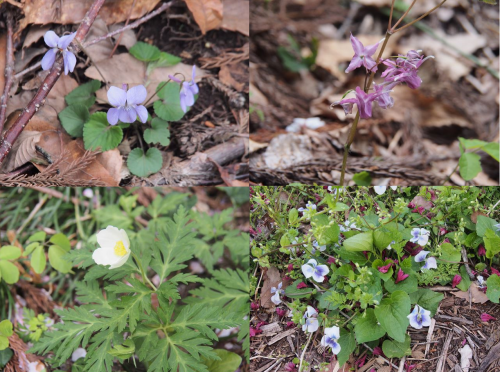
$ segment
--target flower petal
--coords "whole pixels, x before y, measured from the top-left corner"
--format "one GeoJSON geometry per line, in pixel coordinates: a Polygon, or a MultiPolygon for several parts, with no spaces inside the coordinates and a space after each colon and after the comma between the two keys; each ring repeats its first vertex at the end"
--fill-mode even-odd
{"type": "Polygon", "coordinates": [[[423,262],[428,254],[431,252],[427,251],[421,250],[415,257],[415,262],[423,262]]]}
{"type": "Polygon", "coordinates": [[[303,273],[306,278],[310,278],[314,273],[314,268],[311,266],[306,264],[301,267],[303,273]]]}
{"type": "Polygon", "coordinates": [[[44,38],[45,44],[52,48],[53,48],[58,46],[59,36],[58,38],[57,34],[53,31],[50,30],[45,33],[44,38]]]}
{"type": "Polygon", "coordinates": [[[47,51],[42,60],[41,65],[43,70],[48,70],[51,68],[55,61],[56,54],[56,50],[55,49],[51,49],[47,51]]]}
{"type": "Polygon", "coordinates": [[[365,50],[365,49],[362,43],[355,37],[354,37],[351,32],[350,40],[354,51],[356,55],[358,55],[362,54],[365,50]]]}
{"type": "Polygon", "coordinates": [[[146,88],[142,85],[138,85],[129,89],[127,92],[127,104],[130,105],[138,105],[145,101],[147,94],[146,88]]]}
{"type": "Polygon", "coordinates": [[[185,96],[185,100],[186,106],[190,107],[194,105],[195,101],[193,93],[190,89],[189,83],[185,82],[184,81],[181,91],[181,95],[184,94],[185,96]]]}
{"type": "Polygon", "coordinates": [[[76,32],[75,32],[68,35],[62,36],[59,40],[57,44],[58,47],[64,50],[64,49],[68,49],[67,48],[71,42],[72,42],[76,35],[76,32]]]}
{"type": "Polygon", "coordinates": [[[119,109],[115,108],[110,108],[107,113],[107,119],[109,124],[113,126],[117,124],[119,117],[119,109]]]}
{"type": "Polygon", "coordinates": [[[363,60],[356,55],[355,55],[351,61],[348,67],[345,71],[345,73],[348,73],[362,66],[363,62],[363,60]]]}
{"type": "Polygon", "coordinates": [[[306,320],[307,327],[307,331],[311,333],[317,331],[319,327],[319,323],[317,319],[315,318],[310,318],[306,320]]]}
{"type": "MultiPolygon", "coordinates": [[[[123,236],[118,228],[110,225],[106,229],[99,231],[96,236],[98,244],[102,248],[106,248],[113,249],[118,241],[122,240],[123,236]]],[[[127,241],[128,243],[128,236],[127,241]]],[[[123,231],[125,230],[120,230],[123,231]]]]}
{"type": "Polygon", "coordinates": [[[125,255],[119,258],[115,263],[110,266],[110,269],[114,269],[120,267],[125,264],[128,259],[130,255],[130,252],[125,255]]]}
{"type": "Polygon", "coordinates": [[[93,252],[92,257],[96,264],[101,265],[112,265],[117,263],[120,257],[115,254],[113,248],[99,248],[93,252]]]}
{"type": "Polygon", "coordinates": [[[195,79],[196,67],[197,66],[193,65],[192,72],[192,80],[194,83],[195,79]]]}
{"type": "Polygon", "coordinates": [[[339,354],[341,350],[341,345],[336,342],[335,341],[335,346],[330,348],[332,349],[332,353],[337,355],[338,354],[339,354]]]}
{"type": "Polygon", "coordinates": [[[66,76],[68,74],[68,70],[72,73],[76,64],[76,59],[75,55],[71,52],[65,52],[63,53],[64,57],[64,68],[66,76]]]}
{"type": "Polygon", "coordinates": [[[329,273],[329,269],[328,266],[324,265],[317,265],[316,268],[317,273],[323,276],[327,275],[329,273]]]}
{"type": "Polygon", "coordinates": [[[148,118],[148,112],[145,106],[140,105],[135,107],[138,117],[139,115],[140,120],[142,123],[146,123],[148,118]]]}
{"type": "MultiPolygon", "coordinates": [[[[132,123],[135,121],[136,117],[135,116],[132,120],[130,117],[129,110],[128,110],[124,108],[120,108],[119,111],[119,119],[124,123],[132,123]]],[[[135,110],[134,111],[135,113],[135,110]]]]}
{"type": "Polygon", "coordinates": [[[127,92],[122,89],[118,88],[119,87],[111,86],[107,93],[108,100],[112,106],[118,107],[121,106],[125,106],[126,104],[127,96],[127,92]]]}
{"type": "Polygon", "coordinates": [[[335,326],[329,328],[325,328],[325,334],[331,338],[338,339],[340,338],[339,329],[339,327],[335,326]]]}

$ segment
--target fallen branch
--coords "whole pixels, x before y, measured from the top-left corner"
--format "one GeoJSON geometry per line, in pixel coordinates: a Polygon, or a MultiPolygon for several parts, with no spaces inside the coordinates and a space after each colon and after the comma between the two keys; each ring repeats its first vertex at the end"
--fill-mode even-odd
{"type": "Polygon", "coordinates": [[[12,15],[9,11],[6,18],[7,30],[6,56],[5,79],[5,83],[3,95],[0,98],[0,136],[3,131],[6,113],[7,103],[9,95],[9,92],[12,86],[13,81],[14,63],[13,40],[13,22],[12,15]]]}
{"type": "MultiPolygon", "coordinates": [[[[0,164],[4,161],[12,148],[13,144],[34,115],[44,103],[47,96],[61,75],[63,64],[63,57],[60,53],[42,85],[28,105],[22,112],[18,118],[9,129],[5,132],[0,145],[0,164]]],[[[94,2],[88,11],[77,31],[75,38],[69,47],[75,54],[78,50],[78,42],[81,43],[87,34],[105,0],[94,0],[94,2]]]]}

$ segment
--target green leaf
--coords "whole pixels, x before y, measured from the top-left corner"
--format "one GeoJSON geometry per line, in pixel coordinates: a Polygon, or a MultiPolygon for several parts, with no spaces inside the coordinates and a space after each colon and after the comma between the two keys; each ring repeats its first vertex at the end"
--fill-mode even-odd
{"type": "Polygon", "coordinates": [[[6,348],[9,346],[7,345],[2,351],[2,347],[5,343],[6,342],[2,341],[2,336],[0,336],[0,368],[4,368],[5,366],[11,359],[14,354],[13,352],[10,348],[6,348]]]}
{"type": "Polygon", "coordinates": [[[62,248],[64,251],[69,252],[71,248],[71,245],[69,240],[65,235],[61,233],[57,233],[52,236],[49,240],[49,242],[62,248]]]}
{"type": "Polygon", "coordinates": [[[157,148],[149,148],[145,155],[141,148],[134,148],[129,154],[127,162],[127,165],[130,171],[135,175],[141,177],[146,177],[154,173],[158,172],[161,168],[163,160],[161,153],[157,148]]]}
{"type": "Polygon", "coordinates": [[[285,294],[287,297],[294,298],[303,298],[311,296],[313,292],[313,288],[303,288],[297,289],[297,285],[303,281],[300,279],[298,279],[295,281],[290,285],[285,288],[285,294]]]}
{"type": "Polygon", "coordinates": [[[371,174],[365,171],[362,171],[362,172],[354,174],[353,177],[353,181],[359,186],[370,186],[372,181],[371,174]]]}
{"type": "Polygon", "coordinates": [[[46,233],[44,231],[40,231],[32,235],[28,238],[28,241],[33,242],[42,242],[44,241],[46,237],[46,233]]]}
{"type": "Polygon", "coordinates": [[[387,290],[391,293],[398,291],[403,291],[409,294],[417,291],[418,287],[418,282],[417,275],[413,272],[409,272],[409,277],[408,277],[402,281],[395,283],[395,281],[392,277],[387,280],[384,285],[387,290]]]}
{"type": "Polygon", "coordinates": [[[115,357],[116,357],[121,360],[127,359],[133,356],[135,352],[135,345],[133,340],[131,339],[126,339],[122,345],[115,345],[108,353],[115,357]]]}
{"type": "Polygon", "coordinates": [[[16,283],[19,279],[19,271],[18,269],[15,265],[8,261],[2,260],[0,260],[0,277],[8,284],[12,284],[16,283]]]}
{"type": "Polygon", "coordinates": [[[289,223],[291,224],[295,224],[293,223],[297,222],[299,214],[298,215],[298,210],[294,208],[292,208],[289,212],[289,223]]]}
{"type": "Polygon", "coordinates": [[[173,66],[177,64],[182,60],[181,58],[165,52],[160,52],[160,56],[157,60],[153,61],[148,64],[146,74],[149,75],[155,68],[173,66]]]}
{"type": "Polygon", "coordinates": [[[469,288],[471,284],[471,281],[469,276],[465,267],[465,265],[462,265],[460,268],[460,274],[462,278],[462,279],[458,285],[456,286],[462,291],[468,291],[469,288]]]}
{"type": "Polygon", "coordinates": [[[368,231],[370,232],[366,232],[358,234],[345,240],[343,244],[346,250],[351,251],[373,251],[373,231],[368,231]]]}
{"type": "Polygon", "coordinates": [[[497,142],[490,142],[481,149],[495,159],[497,162],[500,161],[500,144],[497,142]]]}
{"type": "Polygon", "coordinates": [[[369,308],[358,318],[355,328],[355,332],[357,343],[362,343],[377,340],[385,335],[386,331],[379,325],[377,320],[373,309],[369,308]]]}
{"type": "Polygon", "coordinates": [[[31,256],[31,265],[37,274],[41,274],[44,270],[46,266],[46,259],[45,252],[43,246],[38,246],[34,251],[31,256]]]}
{"type": "Polygon", "coordinates": [[[238,354],[222,349],[215,349],[214,351],[216,355],[221,359],[219,360],[215,360],[205,359],[205,363],[207,367],[210,372],[232,372],[236,371],[242,362],[242,358],[238,354]]]}
{"type": "Polygon", "coordinates": [[[72,263],[62,257],[67,254],[68,251],[64,249],[57,245],[54,245],[49,247],[48,255],[51,266],[58,271],[62,273],[68,273],[72,267],[72,263]]]}
{"type": "Polygon", "coordinates": [[[381,326],[385,329],[389,336],[399,342],[404,342],[405,338],[406,330],[409,324],[409,321],[407,317],[410,313],[411,307],[411,303],[409,295],[402,291],[395,291],[390,296],[385,298],[381,301],[380,305],[375,308],[375,314],[381,326]]]}
{"type": "Polygon", "coordinates": [[[170,143],[170,134],[169,127],[167,122],[159,118],[153,118],[151,124],[152,128],[146,129],[144,133],[144,139],[147,143],[152,144],[160,143],[163,146],[168,146],[170,143]]]}
{"type": "Polygon", "coordinates": [[[411,351],[410,347],[411,339],[409,335],[405,335],[404,341],[400,342],[389,340],[385,340],[382,345],[382,349],[385,355],[389,358],[401,358],[406,355],[410,355],[411,351]]]}
{"type": "Polygon", "coordinates": [[[290,51],[286,48],[282,46],[278,46],[277,51],[278,55],[282,61],[284,67],[292,72],[298,72],[301,70],[308,70],[308,65],[302,61],[299,53],[297,56],[290,51]]]}
{"type": "Polygon", "coordinates": [[[480,215],[479,215],[477,219],[476,230],[477,235],[481,237],[484,237],[487,229],[488,230],[489,229],[495,231],[496,229],[494,225],[497,224],[497,221],[488,217],[480,215]]]}
{"type": "Polygon", "coordinates": [[[429,289],[419,288],[417,292],[410,293],[410,299],[412,304],[417,304],[425,309],[430,311],[433,318],[438,308],[441,301],[445,296],[441,293],[435,292],[429,289]]]}
{"type": "Polygon", "coordinates": [[[482,169],[479,155],[475,153],[463,153],[459,160],[460,174],[462,178],[466,181],[473,180],[477,175],[482,169]]]}
{"type": "Polygon", "coordinates": [[[80,104],[74,104],[67,107],[62,111],[58,115],[62,125],[68,134],[74,137],[82,137],[84,124],[89,120],[90,115],[87,106],[80,104]]]}
{"type": "Polygon", "coordinates": [[[13,327],[12,323],[8,320],[3,320],[0,324],[0,350],[2,350],[6,349],[9,345],[9,337],[12,336],[13,332],[13,327]]]}
{"type": "Polygon", "coordinates": [[[5,246],[1,248],[0,249],[0,260],[14,260],[20,257],[21,255],[21,249],[15,246],[5,246]]]}
{"type": "Polygon", "coordinates": [[[133,55],[135,58],[145,62],[149,62],[154,61],[159,59],[161,55],[161,52],[156,46],[150,45],[144,42],[138,41],[131,49],[130,47],[129,53],[133,55]]]}
{"type": "Polygon", "coordinates": [[[345,332],[342,328],[340,331],[340,337],[338,342],[341,347],[341,350],[337,356],[340,366],[343,366],[350,356],[356,347],[356,341],[355,337],[354,332],[345,332]]]}
{"type": "Polygon", "coordinates": [[[486,252],[486,256],[488,259],[492,259],[496,254],[500,253],[500,237],[496,235],[494,231],[490,229],[488,229],[485,233],[484,240],[486,252]]]}
{"type": "Polygon", "coordinates": [[[490,301],[494,302],[495,303],[499,303],[500,301],[500,277],[497,275],[492,275],[486,281],[487,285],[487,289],[486,294],[490,301]]]}
{"type": "Polygon", "coordinates": [[[68,94],[65,98],[66,102],[69,106],[78,104],[84,106],[88,108],[94,104],[96,100],[95,92],[100,88],[101,82],[97,80],[93,80],[89,82],[84,84],[83,84],[76,88],[68,94]]]}
{"type": "Polygon", "coordinates": [[[35,248],[36,248],[41,244],[38,242],[35,242],[31,243],[25,248],[24,255],[27,256],[31,254],[35,248]]]}
{"type": "Polygon", "coordinates": [[[121,143],[123,136],[123,130],[118,126],[111,126],[107,121],[107,115],[103,112],[96,112],[90,116],[89,121],[84,126],[83,133],[83,137],[86,150],[96,151],[94,150],[107,151],[116,148],[121,143]]]}
{"type": "Polygon", "coordinates": [[[461,252],[459,248],[455,248],[452,244],[448,243],[444,243],[441,245],[442,253],[440,259],[444,261],[444,263],[448,264],[453,263],[457,263],[461,261],[461,252]]]}
{"type": "MultiPolygon", "coordinates": [[[[161,89],[157,92],[157,96],[161,99],[154,102],[154,110],[157,116],[164,120],[168,121],[177,121],[181,119],[185,114],[181,108],[180,103],[180,90],[179,85],[173,82],[169,82],[161,89]]],[[[164,84],[161,82],[160,86],[164,84]]]]}

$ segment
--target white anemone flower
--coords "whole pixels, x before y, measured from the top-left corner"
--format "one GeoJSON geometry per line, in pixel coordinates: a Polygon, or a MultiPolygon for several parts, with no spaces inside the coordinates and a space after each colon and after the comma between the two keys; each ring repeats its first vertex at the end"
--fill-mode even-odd
{"type": "Polygon", "coordinates": [[[319,323],[317,318],[318,314],[318,312],[312,307],[307,305],[307,309],[303,317],[306,319],[304,324],[302,326],[302,331],[311,333],[316,331],[319,327],[319,323]]]}
{"type": "Polygon", "coordinates": [[[105,230],[101,230],[97,235],[97,241],[100,246],[101,247],[94,251],[92,257],[96,264],[103,265],[110,265],[110,269],[121,267],[128,259],[131,253],[130,248],[130,242],[127,234],[124,229],[119,229],[113,226],[108,226],[105,230]]]}

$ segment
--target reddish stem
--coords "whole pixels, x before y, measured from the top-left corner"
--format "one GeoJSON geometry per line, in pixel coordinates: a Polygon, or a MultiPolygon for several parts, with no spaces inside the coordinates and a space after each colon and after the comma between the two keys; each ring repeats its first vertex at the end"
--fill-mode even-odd
{"type": "Polygon", "coordinates": [[[3,131],[6,114],[7,103],[9,95],[10,90],[13,82],[14,62],[13,41],[13,24],[12,15],[9,13],[6,20],[7,26],[7,34],[6,57],[5,80],[4,92],[0,99],[0,138],[3,131]]]}
{"type": "MultiPolygon", "coordinates": [[[[4,161],[12,148],[12,146],[33,116],[44,103],[48,94],[57,81],[61,74],[63,65],[63,58],[61,53],[56,60],[45,80],[33,98],[14,123],[5,133],[0,146],[0,164],[4,161]]],[[[105,0],[95,0],[91,6],[79,27],[76,33],[75,39],[69,47],[75,54],[78,50],[77,41],[81,43],[87,34],[105,0]]]]}

